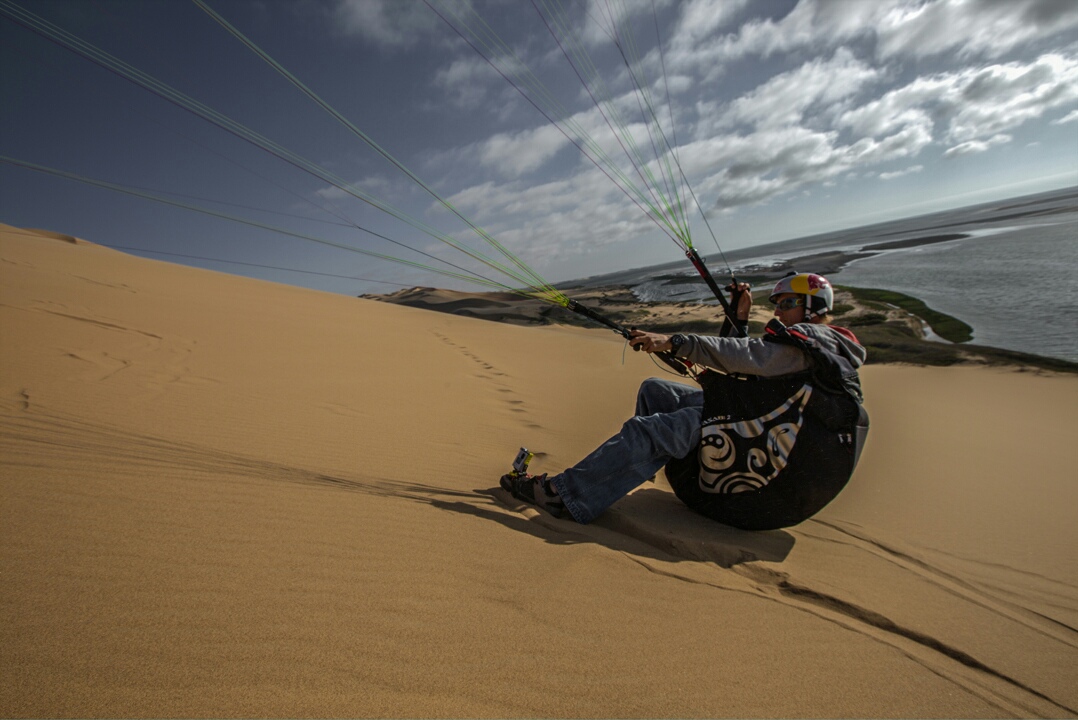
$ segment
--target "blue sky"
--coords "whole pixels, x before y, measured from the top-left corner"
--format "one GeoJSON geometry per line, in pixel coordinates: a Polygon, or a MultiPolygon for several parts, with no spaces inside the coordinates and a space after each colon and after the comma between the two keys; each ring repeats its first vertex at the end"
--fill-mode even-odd
{"type": "MultiPolygon", "coordinates": [[[[1078,184],[1078,3],[1068,0],[838,0],[683,2],[593,0],[558,4],[610,92],[610,105],[624,110],[629,133],[646,143],[625,65],[611,39],[612,17],[627,22],[636,48],[634,68],[652,90],[657,116],[724,251],[954,207],[1078,184]]],[[[552,282],[679,259],[680,249],[422,0],[352,0],[288,2],[207,0],[212,7],[450,202],[552,282]]],[[[432,255],[473,267],[464,255],[22,27],[0,11],[0,154],[92,178],[163,193],[179,200],[339,243],[431,264],[427,257],[356,230],[353,222],[432,255]]],[[[430,225],[478,247],[480,243],[421,189],[284,80],[192,2],[12,1],[430,225]]],[[[394,290],[395,285],[332,277],[338,275],[403,284],[481,288],[409,267],[0,164],[0,223],[66,232],[100,243],[308,271],[317,275],[175,258],[179,262],[349,294],[394,290]]],[[[544,23],[555,19],[547,1],[431,2],[444,12],[472,8],[543,83],[568,117],[614,153],[614,137],[544,23]]],[[[716,248],[698,213],[690,215],[695,243],[705,255],[716,248]]]]}

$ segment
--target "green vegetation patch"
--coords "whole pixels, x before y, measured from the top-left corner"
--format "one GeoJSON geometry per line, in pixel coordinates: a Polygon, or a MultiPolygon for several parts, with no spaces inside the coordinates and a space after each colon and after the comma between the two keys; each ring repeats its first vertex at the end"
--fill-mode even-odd
{"type": "Polygon", "coordinates": [[[1057,372],[1078,373],[1078,363],[1019,352],[971,344],[957,345],[930,341],[915,337],[908,326],[894,321],[857,328],[856,333],[859,340],[868,352],[868,363],[873,364],[902,363],[932,366],[946,366],[973,361],[992,366],[1028,366],[1057,372]]]}
{"type": "Polygon", "coordinates": [[[849,327],[859,327],[880,324],[886,322],[888,316],[884,313],[874,311],[852,317],[845,321],[845,325],[849,327]]]}
{"type": "Polygon", "coordinates": [[[926,322],[937,336],[954,343],[964,343],[970,341],[973,336],[972,327],[958,319],[932,309],[919,299],[897,292],[885,290],[836,286],[843,290],[852,294],[855,299],[869,307],[879,308],[879,303],[898,307],[926,322]]]}
{"type": "Polygon", "coordinates": [[[856,308],[853,305],[844,303],[835,303],[832,309],[832,315],[837,316],[843,315],[852,311],[856,308]]]}

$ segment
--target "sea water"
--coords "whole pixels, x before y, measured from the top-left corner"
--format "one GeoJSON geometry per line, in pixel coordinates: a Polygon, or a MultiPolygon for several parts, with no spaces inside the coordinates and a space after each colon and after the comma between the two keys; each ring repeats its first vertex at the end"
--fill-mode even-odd
{"type": "Polygon", "coordinates": [[[932,308],[960,319],[973,327],[972,342],[1078,362],[1078,220],[1002,228],[979,233],[974,231],[968,239],[891,251],[851,263],[833,277],[834,282],[853,286],[889,289],[917,297],[932,308]]]}
{"type": "MultiPolygon", "coordinates": [[[[974,343],[1058,358],[1078,363],[1078,187],[1038,195],[990,203],[727,253],[735,272],[751,274],[752,267],[768,266],[827,251],[856,252],[878,244],[948,235],[966,235],[961,239],[880,251],[827,274],[837,284],[893,290],[917,297],[932,308],[962,320],[973,328],[974,343]]],[[[716,302],[692,270],[683,263],[641,269],[603,278],[602,283],[630,285],[641,300],[716,302]]],[[[709,266],[719,275],[717,260],[709,257],[709,266]]],[[[798,263],[799,272],[815,269],[798,263]]]]}

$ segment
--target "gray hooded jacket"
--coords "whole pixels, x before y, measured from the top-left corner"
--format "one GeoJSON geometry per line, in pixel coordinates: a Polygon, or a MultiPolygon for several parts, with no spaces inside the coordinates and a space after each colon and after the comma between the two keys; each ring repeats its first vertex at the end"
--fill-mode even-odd
{"type": "MultiPolygon", "coordinates": [[[[772,377],[802,372],[810,367],[806,354],[795,347],[766,341],[761,338],[743,338],[687,335],[685,342],[679,349],[676,355],[700,365],[729,373],[772,377]]],[[[822,324],[800,323],[789,328],[814,339],[824,349],[847,358],[855,369],[860,367],[866,359],[866,351],[848,330],[822,324]]]]}

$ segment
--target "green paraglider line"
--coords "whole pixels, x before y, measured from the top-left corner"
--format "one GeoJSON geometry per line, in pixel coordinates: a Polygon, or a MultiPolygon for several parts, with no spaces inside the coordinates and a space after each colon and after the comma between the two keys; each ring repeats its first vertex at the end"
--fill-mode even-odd
{"type": "Polygon", "coordinates": [[[552,300],[563,306],[569,299],[541,279],[537,282],[460,243],[452,237],[438,231],[355,187],[328,171],[201,103],[178,91],[7,0],[0,0],[0,11],[5,12],[16,21],[49,40],[81,55],[103,68],[208,121],[286,162],[327,182],[389,215],[457,249],[476,260],[525,285],[549,294],[552,300]]]}
{"type": "MultiPolygon", "coordinates": [[[[548,3],[544,3],[551,17],[549,21],[533,0],[532,5],[601,115],[654,201],[654,206],[663,206],[663,210],[655,209],[669,229],[675,239],[685,243],[688,236],[671,204],[663,194],[645,159],[596,67],[577,36],[572,30],[566,14],[548,3]]],[[[644,120],[650,137],[650,123],[644,120]]]]}
{"type": "MultiPolygon", "coordinates": [[[[744,332],[735,320],[736,314],[693,244],[679,189],[678,176],[684,182],[698,209],[703,212],[673,148],[663,131],[645,82],[637,75],[631,56],[637,57],[629,26],[619,31],[615,13],[607,6],[613,34],[597,23],[615,44],[628,71],[662,179],[661,184],[655,177],[598,72],[572,27],[559,0],[541,0],[550,18],[540,10],[536,0],[532,0],[533,6],[606,123],[655,202],[628,179],[590,136],[562,108],[561,122],[539,104],[543,102],[556,111],[560,106],[537,78],[473,9],[470,14],[472,23],[447,0],[424,0],[433,11],[570,141],[678,244],[720,304],[733,326],[744,332]],[[579,141],[563,128],[562,124],[574,131],[579,141]],[[672,154],[678,175],[669,163],[672,154]],[[672,199],[663,194],[661,186],[665,186],[672,199]],[[527,86],[536,97],[532,97],[522,86],[527,86]],[[499,64],[512,65],[504,70],[499,64]],[[493,58],[498,50],[498,63],[493,58]]],[[[705,223],[721,254],[722,250],[705,214],[705,223]]],[[[731,281],[737,286],[731,270],[731,281]]]]}
{"type": "Polygon", "coordinates": [[[527,67],[497,36],[477,15],[477,21],[482,24],[490,38],[489,42],[480,36],[480,31],[470,26],[458,15],[454,15],[455,19],[469,31],[471,39],[442,13],[453,13],[443,0],[423,0],[426,4],[484,60],[545,118],[552,124],[593,164],[675,243],[681,245],[676,232],[660,209],[631,180],[590,136],[552,96],[549,92],[527,67]],[[490,43],[498,44],[504,56],[512,58],[516,66],[523,68],[517,75],[516,82],[507,73],[514,71],[504,69],[489,56],[494,54],[490,43]],[[527,86],[537,95],[541,96],[539,100],[530,96],[521,85],[527,86]],[[566,118],[561,121],[555,120],[553,115],[560,115],[566,118]],[[433,6],[432,2],[438,2],[442,7],[441,11],[433,6]],[[487,53],[478,47],[477,43],[486,47],[487,53]],[[549,109],[544,109],[540,102],[545,102],[549,109]]]}
{"type": "Polygon", "coordinates": [[[204,256],[176,253],[128,246],[97,243],[105,247],[117,250],[129,251],[204,261],[216,263],[275,270],[293,273],[360,281],[370,283],[392,285],[405,288],[414,287],[408,284],[362,277],[345,275],[262,264],[223,259],[204,256]]]}
{"type": "Polygon", "coordinates": [[[542,287],[556,296],[561,294],[488,233],[465,216],[449,202],[444,199],[420,178],[337,110],[220,15],[211,8],[202,0],[191,0],[201,9],[319,106],[422,188],[444,207],[500,252],[533,280],[535,285],[542,287]]]}
{"type": "MultiPolygon", "coordinates": [[[[181,202],[136,189],[4,156],[0,156],[0,162],[30,170],[63,178],[176,207],[320,244],[408,266],[452,278],[486,286],[525,297],[542,299],[562,305],[540,293],[523,291],[466,271],[470,274],[452,272],[423,264],[321,238],[311,236],[248,219],[187,203],[181,202]]],[[[390,239],[372,231],[364,231],[384,239],[390,239]]]]}
{"type": "MultiPolygon", "coordinates": [[[[414,285],[357,276],[351,276],[255,263],[231,260],[206,256],[169,252],[138,247],[112,244],[94,241],[94,244],[110,249],[116,250],[197,260],[215,263],[267,269],[303,274],[359,281],[363,282],[392,285],[407,288],[415,287],[414,285]]],[[[23,232],[12,230],[6,232],[29,237],[39,237],[36,232],[23,232]]]]}
{"type": "MultiPolygon", "coordinates": [[[[566,298],[565,302],[554,299],[542,292],[529,292],[507,286],[474,274],[466,275],[451,272],[395,257],[362,249],[268,225],[247,219],[172,200],[139,190],[0,155],[0,163],[48,174],[137,197],[297,238],[420,269],[453,278],[486,286],[525,298],[543,301],[562,307],[607,327],[628,340],[631,336],[630,329],[612,321],[596,311],[576,301],[566,298]]],[[[691,364],[675,357],[669,353],[657,353],[659,359],[681,375],[690,375],[691,364]]],[[[221,262],[338,277],[343,276],[262,265],[204,258],[196,258],[221,262]]],[[[105,245],[117,249],[127,249],[153,253],[158,251],[105,245]]],[[[197,257],[173,253],[158,253],[180,257],[197,257]]]]}
{"type": "MultiPolygon", "coordinates": [[[[631,33],[626,29],[627,42],[623,43],[620,38],[623,33],[619,33],[615,24],[615,44],[619,51],[636,89],[636,94],[647,106],[649,114],[653,118],[664,148],[668,151],[664,155],[667,170],[673,179],[673,173],[668,161],[669,155],[673,153],[678,170],[698,208],[701,207],[678,159],[663,131],[651,101],[647,83],[638,79],[628,56],[623,46],[627,44],[630,48],[629,52],[639,64],[639,55],[634,52],[635,42],[631,33]]],[[[686,223],[685,228],[686,256],[720,304],[732,327],[736,329],[739,335],[746,336],[746,330],[737,321],[735,311],[691,241],[686,223]]],[[[737,282],[706,216],[701,209],[701,215],[729,271],[733,288],[732,297],[737,295],[737,282]]],[[[659,36],[657,16],[655,22],[661,56],[661,36],[659,36]]],[[[666,82],[665,64],[663,60],[663,78],[666,82]]],[[[676,192],[677,183],[675,178],[672,182],[676,192]]],[[[672,131],[674,126],[671,107],[671,121],[672,131]]],[[[678,207],[681,208],[680,197],[677,197],[678,207]]],[[[652,124],[648,123],[649,132],[652,124]]]]}
{"type": "MultiPolygon", "coordinates": [[[[361,132],[311,92],[306,92],[396,165],[520,268],[526,277],[412,218],[340,179],[322,168],[225,116],[7,0],[0,0],[0,10],[20,24],[49,40],[79,54],[105,69],[208,121],[292,165],[326,181],[359,199],[455,248],[531,288],[532,293],[484,279],[469,271],[467,275],[436,269],[419,263],[310,236],[195,206],[170,200],[148,193],[5,157],[5,162],[145,198],[151,200],[314,242],[422,269],[469,282],[474,282],[515,294],[556,304],[609,327],[628,339],[630,331],[571,299],[545,281],[486,233],[465,218],[404,167],[397,163],[361,132]]],[[[263,58],[297,84],[296,80],[267,55],[263,58]]],[[[682,374],[688,374],[688,369],[680,363],[671,366],[682,374]]],[[[214,15],[200,0],[194,0],[200,7],[214,15]]],[[[365,232],[395,242],[377,233],[365,232]]]]}

